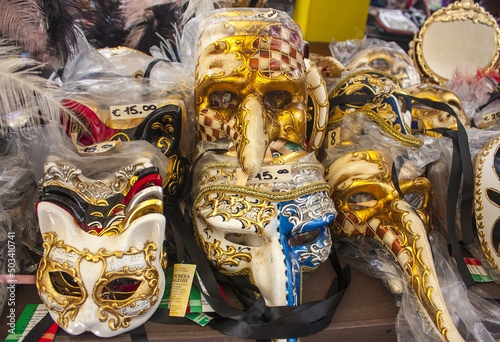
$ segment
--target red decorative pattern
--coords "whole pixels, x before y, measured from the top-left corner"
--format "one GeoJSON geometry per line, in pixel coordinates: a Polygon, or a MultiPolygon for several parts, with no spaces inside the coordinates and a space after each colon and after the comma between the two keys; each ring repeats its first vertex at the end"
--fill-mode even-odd
{"type": "Polygon", "coordinates": [[[218,112],[205,109],[200,112],[197,118],[197,129],[198,139],[204,141],[215,141],[221,138],[227,137],[235,142],[239,140],[240,134],[236,127],[237,122],[236,118],[230,118],[224,122],[218,112]]]}
{"type": "Polygon", "coordinates": [[[258,51],[250,58],[249,63],[250,68],[254,70],[258,70],[266,77],[274,78],[285,74],[292,78],[302,77],[304,68],[303,63],[303,57],[291,43],[284,40],[271,37],[260,37],[255,40],[252,47],[258,51]]]}

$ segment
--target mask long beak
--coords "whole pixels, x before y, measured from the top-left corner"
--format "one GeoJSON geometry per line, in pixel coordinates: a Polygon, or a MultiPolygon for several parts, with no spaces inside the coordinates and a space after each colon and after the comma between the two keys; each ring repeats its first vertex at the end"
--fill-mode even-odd
{"type": "Polygon", "coordinates": [[[256,95],[249,95],[244,101],[241,106],[241,113],[242,133],[237,148],[239,161],[243,171],[247,174],[255,174],[260,170],[269,141],[265,125],[265,112],[261,102],[256,95]]]}

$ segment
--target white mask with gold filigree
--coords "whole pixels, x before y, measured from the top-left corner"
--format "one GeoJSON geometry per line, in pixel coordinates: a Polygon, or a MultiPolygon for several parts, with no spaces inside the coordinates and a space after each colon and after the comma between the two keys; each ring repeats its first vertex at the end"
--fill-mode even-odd
{"type": "Polygon", "coordinates": [[[302,271],[314,269],[329,256],[331,245],[331,239],[328,226],[334,219],[336,212],[329,196],[329,189],[324,180],[322,165],[316,161],[314,155],[303,152],[294,152],[275,159],[275,164],[261,172],[261,176],[251,177],[246,183],[241,181],[241,169],[236,156],[222,155],[204,155],[195,171],[195,182],[192,194],[195,194],[193,213],[198,240],[208,259],[220,270],[231,275],[246,275],[258,287],[268,306],[286,306],[299,305],[301,301],[301,281],[302,271]]]}
{"type": "Polygon", "coordinates": [[[163,295],[165,284],[163,267],[165,260],[162,247],[165,230],[165,217],[159,213],[151,213],[134,219],[124,231],[112,236],[94,236],[83,231],[70,213],[57,205],[49,202],[39,202],[37,210],[43,240],[44,254],[38,269],[36,283],[40,297],[49,310],[51,317],[67,332],[74,335],[89,331],[100,337],[111,337],[131,330],[145,323],[157,308],[163,295]]]}

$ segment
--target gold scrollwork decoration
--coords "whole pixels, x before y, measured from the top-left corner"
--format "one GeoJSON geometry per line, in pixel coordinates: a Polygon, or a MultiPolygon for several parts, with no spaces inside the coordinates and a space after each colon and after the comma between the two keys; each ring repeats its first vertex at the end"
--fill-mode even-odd
{"type": "Polygon", "coordinates": [[[219,192],[214,198],[209,194],[203,199],[204,207],[211,207],[212,211],[204,218],[207,219],[218,215],[223,216],[224,220],[234,219],[239,221],[242,223],[243,229],[250,229],[251,227],[255,227],[255,231],[259,236],[263,236],[265,226],[277,213],[276,208],[271,204],[269,200],[257,199],[248,200],[243,194],[230,194],[223,192],[219,192]]]}
{"type": "Polygon", "coordinates": [[[486,158],[491,152],[492,148],[500,142],[500,138],[496,138],[486,145],[477,156],[475,162],[475,170],[476,168],[474,183],[475,183],[474,200],[474,207],[476,220],[478,231],[478,238],[483,254],[490,265],[494,269],[498,269],[498,263],[496,262],[491,250],[488,246],[488,237],[486,235],[484,230],[485,226],[483,219],[484,219],[484,213],[482,212],[484,208],[482,201],[482,190],[479,188],[482,183],[484,165],[486,158]]]}
{"type": "Polygon", "coordinates": [[[228,246],[227,250],[224,250],[220,245],[221,241],[215,240],[213,244],[207,241],[200,237],[199,240],[207,256],[218,267],[231,266],[235,267],[239,266],[241,261],[250,262],[252,258],[251,253],[242,252],[237,250],[232,246],[228,246]]]}
{"type": "Polygon", "coordinates": [[[98,314],[99,320],[103,322],[107,320],[109,314],[115,316],[108,321],[109,328],[114,331],[120,328],[127,328],[130,324],[130,319],[141,315],[148,311],[159,299],[159,272],[153,264],[158,246],[152,242],[146,242],[144,249],[140,250],[132,247],[126,252],[111,252],[102,247],[95,255],[85,248],[82,252],[68,245],[62,240],[58,240],[56,233],[44,233],[43,238],[44,255],[41,260],[37,273],[36,284],[41,297],[47,305],[48,309],[58,315],[57,323],[65,329],[68,325],[70,320],[75,320],[81,305],[89,298],[82,280],[80,265],[83,260],[94,263],[102,262],[103,264],[100,276],[94,287],[92,297],[95,303],[99,305],[98,314]],[[114,280],[122,277],[134,279],[139,284],[136,290],[121,300],[108,300],[101,298],[103,291],[114,280]],[[71,276],[74,282],[79,285],[79,290],[73,289],[73,293],[62,287],[53,285],[50,275],[55,272],[64,272],[71,276]],[[140,260],[145,262],[135,268],[127,262],[123,262],[123,266],[119,264],[111,265],[111,258],[120,259],[127,257],[131,258],[143,254],[140,260]],[[59,255],[60,261],[52,260],[59,255]]]}

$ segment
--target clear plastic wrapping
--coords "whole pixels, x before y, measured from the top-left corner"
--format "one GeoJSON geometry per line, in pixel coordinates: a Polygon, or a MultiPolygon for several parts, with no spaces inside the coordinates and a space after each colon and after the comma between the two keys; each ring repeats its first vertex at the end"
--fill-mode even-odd
{"type": "Polygon", "coordinates": [[[448,82],[447,87],[456,93],[460,97],[465,112],[471,122],[473,121],[476,127],[483,129],[498,129],[500,126],[500,116],[497,114],[500,109],[500,100],[493,100],[490,104],[486,105],[490,99],[491,94],[497,91],[498,84],[500,77],[498,70],[494,70],[487,73],[480,69],[475,69],[464,67],[456,70],[448,82]]]}
{"type": "MultiPolygon", "coordinates": [[[[297,37],[292,38],[297,40],[297,46],[301,49],[303,49],[302,31],[298,25],[292,21],[287,13],[278,10],[267,8],[242,8],[244,9],[229,11],[226,9],[220,9],[206,12],[199,15],[188,22],[184,27],[181,43],[181,61],[194,75],[194,72],[198,57],[208,44],[215,42],[216,40],[232,36],[245,35],[275,36],[283,34],[288,34],[292,31],[298,33],[297,37]]],[[[291,37],[283,37],[287,40],[290,41],[291,37]]],[[[298,51],[302,54],[303,50],[298,51]]]]}
{"type": "Polygon", "coordinates": [[[191,196],[194,200],[202,188],[212,185],[240,185],[252,190],[263,191],[271,193],[278,192],[291,192],[309,184],[324,183],[324,168],[317,160],[313,153],[302,152],[292,152],[284,156],[274,163],[268,166],[287,165],[291,170],[285,169],[286,177],[280,178],[278,173],[272,175],[276,180],[271,182],[266,181],[267,175],[262,170],[261,176],[264,181],[260,182],[259,176],[253,175],[247,175],[241,172],[241,167],[234,151],[223,154],[211,153],[204,153],[210,149],[224,149],[230,146],[222,142],[209,142],[203,141],[198,143],[197,148],[198,155],[204,154],[199,161],[196,166],[193,173],[193,187],[191,190],[191,196]],[[292,174],[287,175],[288,171],[292,174]]]}
{"type": "Polygon", "coordinates": [[[56,123],[50,123],[43,131],[42,135],[36,144],[33,145],[31,158],[36,179],[39,180],[44,177],[44,166],[47,161],[63,161],[80,169],[88,178],[106,178],[110,175],[126,166],[141,160],[146,160],[153,165],[159,168],[159,175],[167,175],[170,161],[156,147],[145,141],[140,140],[132,141],[120,142],[106,152],[85,154],[79,153],[72,140],[65,134],[62,126],[56,123]]]}
{"type": "Polygon", "coordinates": [[[420,83],[420,76],[409,55],[398,45],[394,42],[389,42],[374,38],[356,39],[339,42],[332,40],[329,45],[332,56],[345,66],[347,70],[353,70],[363,68],[377,70],[391,74],[397,78],[401,83],[403,87],[420,83]]]}
{"type": "MultiPolygon", "coordinates": [[[[396,302],[400,309],[396,319],[396,328],[398,341],[425,341],[432,342],[442,339],[439,332],[432,326],[431,322],[426,322],[419,313],[423,310],[407,282],[403,279],[401,270],[387,250],[374,240],[366,237],[348,238],[335,244],[341,259],[371,276],[382,280],[384,284],[396,297],[396,302]]],[[[467,289],[461,280],[453,261],[448,257],[446,243],[441,234],[433,231],[429,236],[435,263],[436,271],[446,305],[460,333],[466,341],[489,342],[498,340],[500,336],[500,306],[483,292],[475,287],[467,289]]]]}
{"type": "Polygon", "coordinates": [[[122,47],[97,50],[89,46],[67,63],[63,76],[63,82],[62,87],[49,95],[63,102],[68,109],[75,104],[84,106],[94,113],[97,117],[107,128],[116,129],[126,129],[136,127],[152,112],[152,108],[156,108],[170,103],[182,106],[185,113],[182,124],[181,147],[181,154],[189,159],[194,147],[194,104],[192,92],[192,81],[182,64],[163,60],[156,60],[152,57],[138,51],[122,47]],[[127,120],[122,119],[126,116],[127,120]]]}

